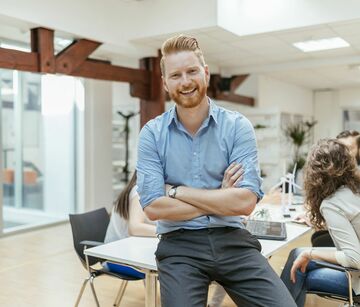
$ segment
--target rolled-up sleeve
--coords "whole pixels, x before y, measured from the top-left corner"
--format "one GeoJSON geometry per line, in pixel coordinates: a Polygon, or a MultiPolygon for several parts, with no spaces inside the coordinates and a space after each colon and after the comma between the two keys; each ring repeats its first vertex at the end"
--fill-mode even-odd
{"type": "Polygon", "coordinates": [[[164,180],[163,169],[156,145],[156,139],[152,128],[149,123],[142,128],[139,136],[138,155],[137,168],[136,166],[137,174],[137,183],[138,189],[137,189],[140,199],[141,206],[144,208],[149,205],[158,198],[165,195],[164,188],[164,180]]]}
{"type": "Polygon", "coordinates": [[[257,147],[255,133],[252,125],[249,120],[244,117],[236,118],[235,127],[235,139],[234,146],[231,153],[229,161],[231,163],[235,162],[241,164],[244,169],[243,179],[238,183],[238,187],[247,189],[253,192],[257,197],[258,201],[262,199],[263,195],[261,188],[262,180],[260,176],[257,147]]]}

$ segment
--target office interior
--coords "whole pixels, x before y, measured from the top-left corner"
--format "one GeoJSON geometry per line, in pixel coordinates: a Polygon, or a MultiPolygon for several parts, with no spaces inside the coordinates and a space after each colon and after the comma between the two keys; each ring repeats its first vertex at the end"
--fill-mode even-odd
{"type": "MultiPolygon", "coordinates": [[[[286,127],[301,123],[314,123],[300,151],[304,157],[311,145],[321,138],[334,137],[341,131],[347,129],[360,130],[360,2],[351,0],[305,1],[218,0],[178,1],[171,0],[67,1],[14,1],[0,0],[0,48],[30,52],[31,30],[38,27],[54,30],[54,53],[59,53],[76,39],[88,39],[102,44],[88,57],[123,67],[138,69],[143,58],[157,57],[163,40],[179,33],[192,35],[198,39],[211,73],[218,76],[225,85],[220,90],[223,94],[212,98],[216,104],[243,114],[253,123],[256,132],[264,192],[268,191],[288,170],[292,170],[294,159],[294,146],[285,133],[286,127]],[[294,43],[323,40],[340,37],[346,45],[318,51],[303,52],[294,43]],[[239,75],[243,79],[236,86],[234,81],[239,75]]],[[[65,227],[71,236],[67,214],[84,212],[105,206],[110,213],[115,198],[126,184],[125,164],[130,175],[135,168],[137,155],[137,138],[141,127],[142,105],[139,97],[132,97],[130,83],[80,77],[64,74],[40,73],[11,69],[3,64],[9,59],[0,58],[0,243],[19,242],[19,249],[11,252],[27,253],[20,248],[30,234],[47,234],[55,226],[65,227]]],[[[71,284],[77,292],[83,277],[74,273],[71,284]]],[[[50,302],[37,297],[39,306],[50,306],[50,302]]],[[[136,302],[128,302],[129,306],[141,306],[143,297],[136,302]]],[[[174,104],[170,101],[166,101],[164,111],[174,104]]],[[[10,267],[16,265],[3,259],[4,265],[10,267]]],[[[101,289],[110,295],[111,290],[106,285],[101,289]]],[[[229,298],[223,306],[233,306],[229,298]]],[[[93,305],[90,297],[84,304],[93,305]]],[[[51,240],[40,235],[39,240],[51,240]]],[[[71,294],[67,302],[77,297],[71,294]]],[[[141,291],[141,283],[134,292],[141,291]]],[[[72,261],[78,261],[74,252],[72,261]]]]}

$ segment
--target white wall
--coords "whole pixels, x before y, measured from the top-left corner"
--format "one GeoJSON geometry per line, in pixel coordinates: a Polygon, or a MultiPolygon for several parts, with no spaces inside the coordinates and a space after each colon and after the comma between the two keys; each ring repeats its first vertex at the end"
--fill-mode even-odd
{"type": "Polygon", "coordinates": [[[85,170],[85,210],[89,210],[105,206],[109,209],[112,207],[112,157],[111,153],[112,139],[112,87],[111,82],[86,79],[85,82],[85,170]]]}
{"type": "Polygon", "coordinates": [[[265,76],[259,76],[259,83],[257,107],[261,109],[278,108],[279,112],[283,112],[295,114],[313,115],[313,97],[312,90],[306,89],[302,87],[281,81],[265,76]]]}
{"type": "Polygon", "coordinates": [[[348,88],[350,89],[334,90],[316,92],[314,96],[314,116],[318,123],[315,127],[315,141],[321,138],[334,137],[343,130],[342,113],[344,109],[355,109],[360,110],[360,88],[348,88]]]}
{"type": "MultiPolygon", "coordinates": [[[[112,88],[113,98],[113,105],[114,119],[117,120],[123,121],[123,118],[115,112],[120,111],[126,115],[132,113],[140,113],[140,106],[139,99],[130,96],[130,88],[129,84],[125,83],[113,82],[112,88]]],[[[129,168],[130,171],[134,170],[137,158],[137,152],[138,136],[140,129],[140,116],[141,115],[137,114],[129,120],[129,126],[130,130],[129,137],[129,161],[130,165],[129,168]]],[[[114,161],[118,157],[114,156],[114,161]]]]}

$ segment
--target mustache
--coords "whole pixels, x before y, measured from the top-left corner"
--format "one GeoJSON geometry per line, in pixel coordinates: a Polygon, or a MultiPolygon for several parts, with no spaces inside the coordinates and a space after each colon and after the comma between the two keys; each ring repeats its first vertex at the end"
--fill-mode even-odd
{"type": "Polygon", "coordinates": [[[197,86],[185,86],[187,87],[183,87],[178,90],[178,92],[180,92],[192,90],[197,89],[197,86]]]}

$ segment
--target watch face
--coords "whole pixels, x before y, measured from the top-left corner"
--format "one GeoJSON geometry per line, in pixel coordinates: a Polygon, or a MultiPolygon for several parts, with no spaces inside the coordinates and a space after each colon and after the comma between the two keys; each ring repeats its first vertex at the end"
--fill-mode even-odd
{"type": "Polygon", "coordinates": [[[175,195],[175,190],[176,192],[175,188],[171,188],[168,193],[170,198],[171,196],[173,198],[175,195]]]}

